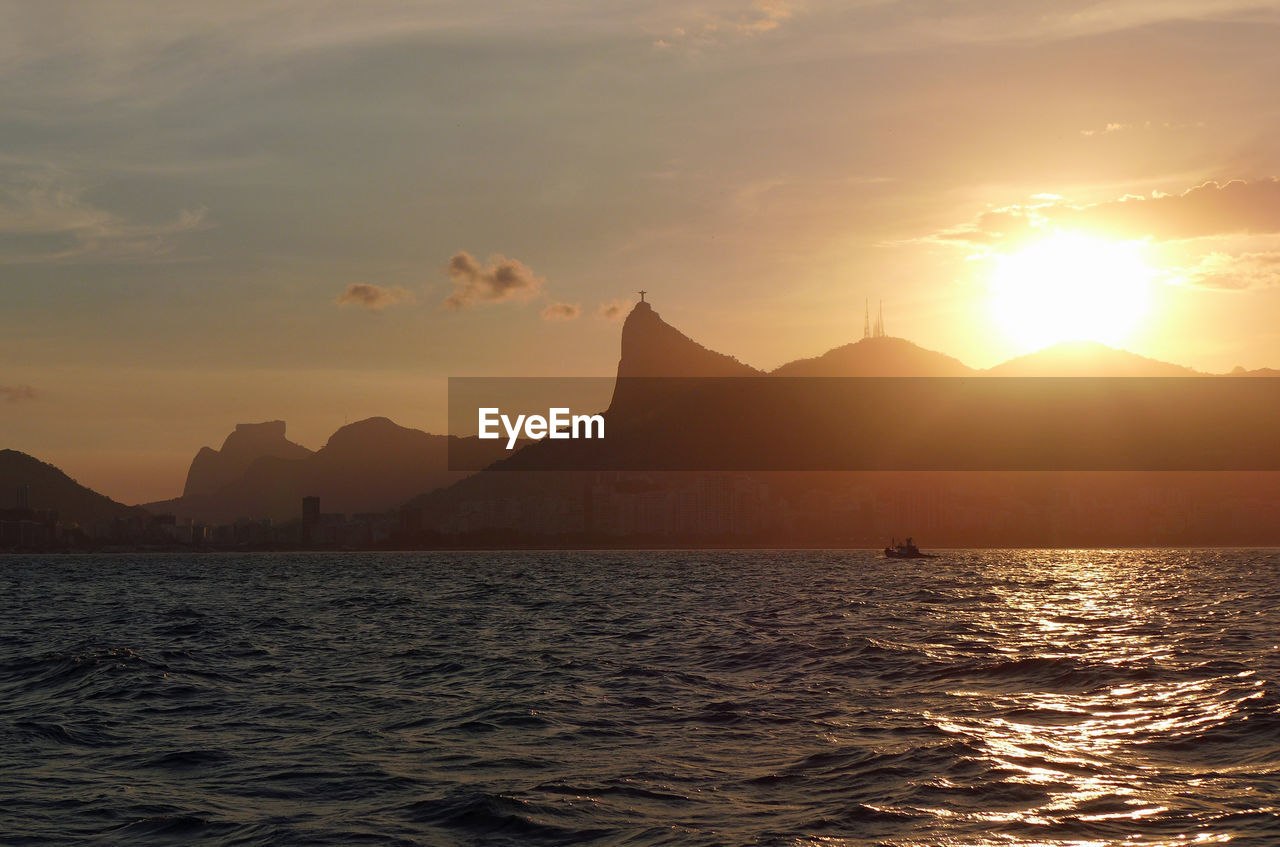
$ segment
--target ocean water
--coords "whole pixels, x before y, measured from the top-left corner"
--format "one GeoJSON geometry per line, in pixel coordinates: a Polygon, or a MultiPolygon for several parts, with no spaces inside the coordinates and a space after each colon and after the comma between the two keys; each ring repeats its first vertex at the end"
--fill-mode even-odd
{"type": "Polygon", "coordinates": [[[251,845],[925,845],[1280,844],[1280,551],[1123,551],[956,551],[928,561],[888,561],[866,552],[548,553],[0,557],[0,842],[7,845],[118,844],[251,845]]]}

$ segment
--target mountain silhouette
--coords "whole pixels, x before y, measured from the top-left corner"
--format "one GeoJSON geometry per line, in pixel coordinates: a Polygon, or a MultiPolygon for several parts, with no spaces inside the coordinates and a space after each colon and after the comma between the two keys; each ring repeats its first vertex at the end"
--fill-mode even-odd
{"type": "Polygon", "coordinates": [[[792,361],[777,368],[769,374],[778,377],[956,377],[974,375],[974,370],[953,357],[920,347],[905,339],[884,336],[866,338],[833,349],[817,357],[792,361]]]}
{"type": "Polygon", "coordinates": [[[697,343],[663,320],[649,303],[642,301],[635,306],[624,322],[621,340],[621,356],[617,370],[618,378],[647,377],[718,377],[759,376],[762,372],[739,361],[735,358],[709,349],[697,343]]]}
{"type": "Polygon", "coordinates": [[[263,458],[300,459],[312,454],[310,450],[285,438],[286,425],[284,421],[277,420],[254,424],[237,424],[234,430],[225,440],[220,450],[203,447],[194,458],[189,469],[183,493],[184,498],[212,496],[221,488],[242,476],[254,463],[263,458]]]}
{"type": "Polygon", "coordinates": [[[19,451],[7,449],[0,451],[0,510],[16,506],[16,492],[21,485],[29,487],[29,506],[38,510],[49,509],[57,511],[60,522],[85,525],[112,521],[117,518],[125,518],[146,514],[140,509],[117,502],[78,483],[58,468],[19,451]]]}
{"type": "Polygon", "coordinates": [[[537,441],[467,479],[410,501],[405,511],[417,515],[421,543],[554,547],[559,537],[587,545],[798,545],[882,542],[895,531],[910,529],[967,544],[1273,543],[1278,474],[1256,470],[1280,466],[1268,422],[1274,419],[1275,396],[1259,380],[1249,387],[1095,343],[1063,343],[982,371],[899,338],[868,338],[777,368],[768,375],[696,343],[645,305],[635,307],[624,325],[617,377],[603,441],[537,441]],[[1057,376],[1094,377],[1204,376],[1189,380],[1038,379],[1057,376]],[[1243,472],[1193,468],[1227,468],[1244,458],[1243,472]]]}
{"type": "MultiPolygon", "coordinates": [[[[1165,377],[1203,375],[1187,367],[1161,361],[1091,341],[1064,341],[980,371],[951,356],[927,349],[900,337],[881,336],[865,338],[836,347],[818,356],[784,363],[766,375],[777,377],[960,377],[980,375],[1009,377],[1165,377]]],[[[729,355],[706,348],[663,320],[647,301],[634,306],[623,325],[617,378],[686,377],[692,378],[761,376],[767,374],[729,355]]],[[[1263,376],[1276,373],[1263,368],[1246,375],[1263,376]]]]}
{"type": "MultiPolygon", "coordinates": [[[[384,512],[395,508],[416,495],[452,483],[468,475],[464,472],[448,470],[449,440],[464,442],[454,449],[482,454],[476,464],[487,464],[504,452],[498,443],[436,435],[398,425],[384,417],[374,417],[344,426],[335,432],[324,446],[314,453],[295,444],[294,457],[267,454],[258,456],[236,477],[224,482],[211,491],[146,505],[152,512],[166,512],[208,523],[228,523],[244,518],[283,521],[299,517],[302,497],[319,495],[324,512],[351,514],[384,512]]],[[[246,431],[256,438],[249,445],[280,450],[284,429],[283,421],[265,425],[239,425],[227,442],[246,431]]]]}
{"type": "Polygon", "coordinates": [[[1087,341],[1059,344],[983,372],[899,338],[876,337],[846,345],[816,358],[789,363],[766,375],[697,343],[661,319],[649,304],[640,304],[627,316],[613,397],[606,414],[606,440],[538,442],[500,461],[496,471],[864,470],[1120,470],[1132,468],[1196,470],[1270,468],[1277,453],[1259,441],[1258,423],[1276,404],[1269,389],[1211,379],[1133,382],[1132,378],[1200,376],[1192,370],[1087,341]]]}
{"type": "Polygon", "coordinates": [[[1067,341],[1006,361],[987,370],[986,375],[1002,377],[1188,377],[1202,375],[1189,368],[1152,359],[1092,341],[1067,341]]]}

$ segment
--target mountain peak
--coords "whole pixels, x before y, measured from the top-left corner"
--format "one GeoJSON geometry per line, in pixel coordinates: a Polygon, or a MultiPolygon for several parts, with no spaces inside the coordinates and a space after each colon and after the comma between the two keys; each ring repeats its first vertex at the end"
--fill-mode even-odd
{"type": "Polygon", "coordinates": [[[697,343],[663,320],[647,301],[636,304],[624,322],[621,340],[621,356],[617,373],[617,377],[707,377],[756,376],[760,372],[730,356],[711,350],[697,343]]]}
{"type": "Polygon", "coordinates": [[[969,375],[973,370],[950,356],[923,348],[905,339],[887,336],[865,338],[833,349],[819,356],[787,363],[770,372],[772,376],[793,377],[949,377],[969,375]]]}
{"type": "Polygon", "coordinates": [[[239,477],[257,460],[264,457],[292,459],[310,455],[310,450],[285,438],[286,424],[282,419],[258,423],[238,423],[224,441],[220,450],[204,447],[198,452],[190,467],[183,493],[184,497],[212,494],[225,484],[239,477]]]}
{"type": "Polygon", "coordinates": [[[421,436],[425,433],[400,426],[385,416],[376,416],[344,425],[332,434],[323,449],[331,451],[337,448],[347,448],[357,445],[367,444],[374,447],[379,441],[401,438],[412,435],[421,436]]]}
{"type": "Polygon", "coordinates": [[[1087,340],[1071,340],[1059,342],[1037,351],[1011,359],[988,370],[988,375],[1010,377],[1159,377],[1198,376],[1197,372],[1189,368],[1149,358],[1124,350],[1113,348],[1100,342],[1087,340]]]}
{"type": "Polygon", "coordinates": [[[286,441],[286,422],[281,419],[257,423],[237,423],[232,431],[225,440],[219,452],[255,449],[258,445],[273,445],[286,441]]]}

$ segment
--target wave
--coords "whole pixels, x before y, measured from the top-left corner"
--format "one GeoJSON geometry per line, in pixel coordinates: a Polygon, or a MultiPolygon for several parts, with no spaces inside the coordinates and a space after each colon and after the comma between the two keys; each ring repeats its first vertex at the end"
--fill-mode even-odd
{"type": "Polygon", "coordinates": [[[5,563],[23,575],[0,585],[0,807],[7,811],[5,838],[23,844],[181,843],[195,845],[481,844],[631,847],[840,843],[850,847],[950,844],[1173,843],[1182,832],[1242,844],[1280,844],[1280,660],[1273,554],[1244,551],[973,551],[911,569],[855,550],[755,553],[256,555],[202,559],[199,581],[186,579],[187,564],[160,556],[5,563]]]}

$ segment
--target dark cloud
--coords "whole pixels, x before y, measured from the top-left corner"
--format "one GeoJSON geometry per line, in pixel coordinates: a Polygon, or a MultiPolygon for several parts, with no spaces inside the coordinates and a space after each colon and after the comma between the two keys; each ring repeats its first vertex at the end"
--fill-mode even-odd
{"type": "Polygon", "coordinates": [[[597,316],[603,319],[614,321],[622,320],[629,312],[633,305],[631,301],[614,300],[610,302],[601,304],[597,312],[597,316]]]}
{"type": "Polygon", "coordinates": [[[560,321],[573,320],[579,317],[581,313],[580,306],[576,304],[564,303],[559,302],[550,304],[543,309],[541,313],[542,319],[550,321],[560,321]]]}
{"type": "Polygon", "coordinates": [[[543,278],[535,276],[531,269],[519,261],[498,255],[490,257],[486,266],[482,266],[468,252],[460,251],[450,259],[447,270],[456,290],[444,301],[449,308],[459,309],[478,302],[500,302],[513,299],[526,300],[540,292],[545,282],[543,278]]]}
{"type": "Polygon", "coordinates": [[[1209,236],[1280,233],[1280,179],[1268,178],[1252,181],[1205,182],[1180,194],[1154,194],[1150,197],[1128,196],[1111,201],[1083,206],[1065,204],[1055,200],[1039,204],[1010,206],[985,212],[972,224],[941,233],[940,238],[979,244],[1006,244],[1034,236],[1046,230],[1068,230],[1114,238],[1150,238],[1161,242],[1209,236]]]}
{"type": "Polygon", "coordinates": [[[39,397],[39,392],[31,386],[27,385],[18,385],[12,386],[4,385],[0,385],[0,398],[9,403],[34,400],[39,397]]]}
{"type": "Polygon", "coordinates": [[[369,309],[378,310],[394,305],[414,302],[413,294],[401,288],[386,288],[375,285],[360,283],[350,285],[334,302],[341,306],[357,306],[369,309]]]}
{"type": "Polygon", "coordinates": [[[1198,287],[1231,290],[1240,290],[1280,286],[1280,252],[1264,252],[1233,255],[1215,252],[1206,256],[1194,267],[1182,270],[1180,279],[1186,284],[1198,287]]]}

